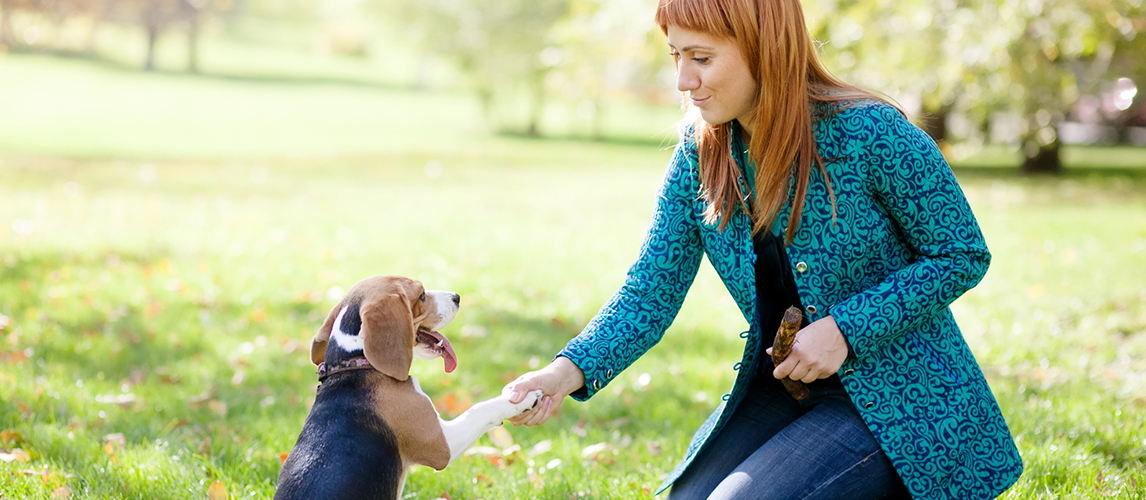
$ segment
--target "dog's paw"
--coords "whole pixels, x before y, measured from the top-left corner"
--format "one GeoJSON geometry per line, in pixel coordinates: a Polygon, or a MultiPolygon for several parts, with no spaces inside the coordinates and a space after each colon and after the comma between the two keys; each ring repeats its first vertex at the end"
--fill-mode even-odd
{"type": "Polygon", "coordinates": [[[539,390],[535,390],[526,394],[522,401],[513,406],[516,411],[515,415],[522,413],[536,407],[543,395],[543,391],[539,390]]]}

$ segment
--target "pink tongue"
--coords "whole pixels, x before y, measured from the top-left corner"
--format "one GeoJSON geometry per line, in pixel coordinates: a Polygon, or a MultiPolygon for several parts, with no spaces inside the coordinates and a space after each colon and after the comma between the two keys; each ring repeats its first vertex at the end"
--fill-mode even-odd
{"type": "Polygon", "coordinates": [[[438,332],[431,331],[426,333],[428,333],[440,342],[444,348],[444,352],[442,356],[444,360],[444,368],[447,373],[450,373],[456,369],[457,365],[457,359],[456,354],[449,341],[446,337],[438,332]]]}

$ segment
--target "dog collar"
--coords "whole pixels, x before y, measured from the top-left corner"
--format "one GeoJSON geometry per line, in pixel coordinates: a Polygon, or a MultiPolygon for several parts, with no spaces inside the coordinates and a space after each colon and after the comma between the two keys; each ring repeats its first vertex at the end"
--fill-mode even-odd
{"type": "Polygon", "coordinates": [[[319,364],[318,369],[318,380],[321,382],[326,378],[336,373],[347,371],[374,368],[365,357],[356,357],[344,360],[334,365],[329,366],[324,362],[319,364]]]}

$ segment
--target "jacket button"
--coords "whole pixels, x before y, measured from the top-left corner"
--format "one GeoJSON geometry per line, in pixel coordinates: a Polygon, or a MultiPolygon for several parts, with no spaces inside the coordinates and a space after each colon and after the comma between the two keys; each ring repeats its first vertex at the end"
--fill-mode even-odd
{"type": "Polygon", "coordinates": [[[738,371],[741,369],[742,365],[742,363],[740,362],[734,363],[733,370],[738,371]]]}
{"type": "Polygon", "coordinates": [[[751,331],[749,329],[748,331],[744,331],[739,334],[740,338],[747,338],[749,335],[751,331]]]}
{"type": "Polygon", "coordinates": [[[874,404],[874,403],[869,401],[869,402],[864,403],[863,407],[865,408],[863,409],[869,409],[873,408],[874,404]]]}
{"type": "Polygon", "coordinates": [[[595,391],[599,391],[601,387],[600,381],[598,380],[593,380],[592,385],[593,390],[595,391]]]}
{"type": "Polygon", "coordinates": [[[731,394],[730,393],[726,393],[721,397],[722,401],[723,401],[727,402],[730,398],[731,394]]]}
{"type": "Polygon", "coordinates": [[[854,369],[848,369],[843,372],[843,375],[848,376],[853,374],[854,373],[854,369]]]}
{"type": "Polygon", "coordinates": [[[805,309],[808,314],[814,314],[818,311],[817,310],[816,306],[812,305],[808,305],[805,309]]]}
{"type": "Polygon", "coordinates": [[[802,273],[806,272],[808,270],[808,266],[806,262],[801,261],[796,264],[796,268],[797,272],[802,273]]]}
{"type": "Polygon", "coordinates": [[[610,379],[614,377],[613,376],[614,373],[612,369],[608,369],[606,373],[606,377],[610,379]]]}

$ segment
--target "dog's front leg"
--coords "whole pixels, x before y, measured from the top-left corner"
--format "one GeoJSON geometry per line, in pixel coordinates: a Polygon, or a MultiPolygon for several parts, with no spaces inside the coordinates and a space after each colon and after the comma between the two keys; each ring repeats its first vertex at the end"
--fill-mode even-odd
{"type": "Polygon", "coordinates": [[[542,395],[542,391],[532,391],[518,404],[510,404],[508,396],[501,396],[478,403],[453,420],[440,420],[442,430],[450,449],[450,463],[454,462],[484,434],[494,427],[502,424],[504,420],[515,416],[533,407],[542,395]]]}

